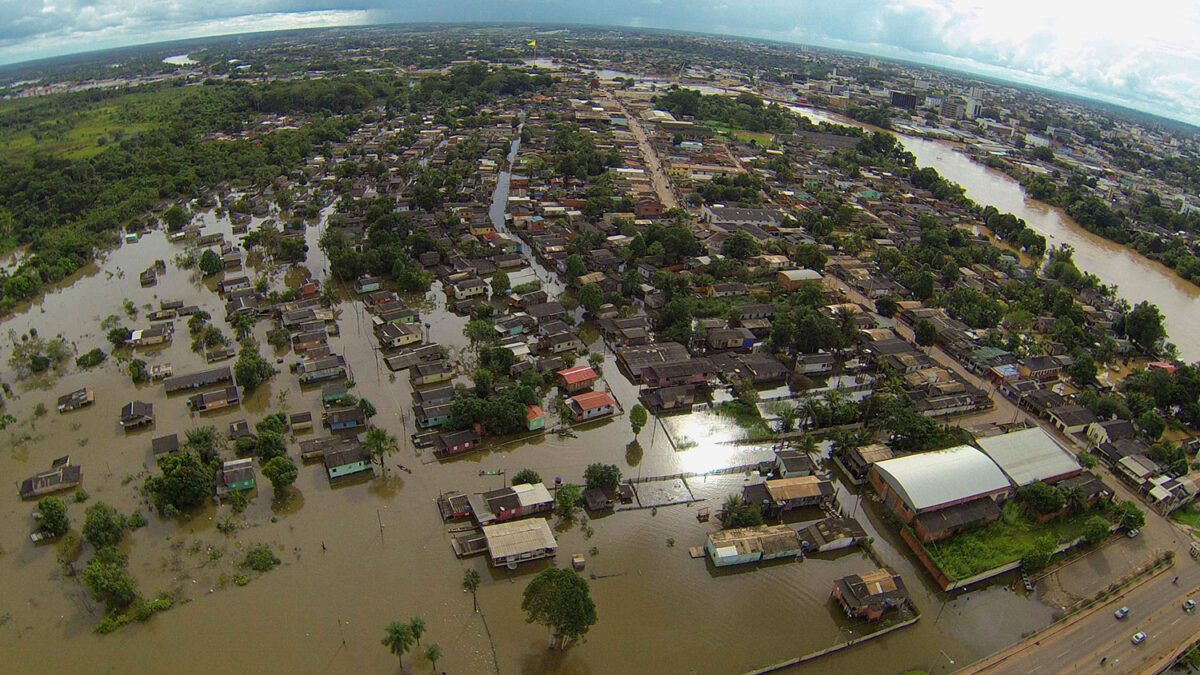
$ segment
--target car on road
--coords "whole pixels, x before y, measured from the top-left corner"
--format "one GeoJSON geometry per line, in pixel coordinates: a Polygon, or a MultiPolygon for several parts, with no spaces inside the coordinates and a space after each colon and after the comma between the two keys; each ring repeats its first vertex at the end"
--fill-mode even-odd
{"type": "Polygon", "coordinates": [[[1140,533],[1140,529],[1134,529],[1128,530],[1127,535],[1130,538],[1136,538],[1140,533]]]}
{"type": "Polygon", "coordinates": [[[1115,618],[1119,620],[1124,619],[1129,615],[1131,610],[1126,606],[1122,606],[1114,612],[1115,618]]]}
{"type": "Polygon", "coordinates": [[[1147,636],[1144,632],[1139,631],[1131,637],[1131,642],[1136,645],[1141,643],[1145,641],[1147,636]]]}
{"type": "Polygon", "coordinates": [[[1187,599],[1183,605],[1183,610],[1190,613],[1194,611],[1197,603],[1194,599],[1187,599]]]}

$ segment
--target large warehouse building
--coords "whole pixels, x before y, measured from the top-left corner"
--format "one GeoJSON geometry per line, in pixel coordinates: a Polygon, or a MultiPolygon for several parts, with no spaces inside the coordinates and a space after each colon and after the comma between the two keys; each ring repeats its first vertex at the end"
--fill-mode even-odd
{"type": "Polygon", "coordinates": [[[1012,486],[1007,476],[990,457],[975,447],[964,445],[940,451],[916,454],[879,462],[872,466],[868,479],[886,504],[905,523],[910,525],[919,539],[926,543],[947,537],[964,528],[996,520],[1001,513],[997,504],[1011,493],[1012,486]]]}
{"type": "Polygon", "coordinates": [[[982,438],[977,441],[983,452],[995,462],[1015,486],[1022,487],[1038,481],[1052,484],[1079,474],[1083,469],[1072,453],[1065,449],[1039,426],[992,437],[982,438]]]}

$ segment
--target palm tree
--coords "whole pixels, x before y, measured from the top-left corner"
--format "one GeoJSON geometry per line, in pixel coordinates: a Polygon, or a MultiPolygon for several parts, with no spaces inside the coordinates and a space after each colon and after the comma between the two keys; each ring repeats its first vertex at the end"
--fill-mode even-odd
{"type": "Polygon", "coordinates": [[[237,333],[239,340],[245,340],[251,337],[253,329],[257,321],[257,317],[248,313],[239,313],[234,315],[231,322],[232,326],[237,333]]]}
{"type": "Polygon", "coordinates": [[[432,643],[426,647],[424,654],[426,659],[431,663],[434,670],[436,673],[437,663],[443,656],[443,652],[437,643],[432,643]]]}
{"type": "Polygon", "coordinates": [[[857,329],[854,324],[857,311],[850,307],[844,306],[838,308],[834,313],[833,319],[838,323],[840,331],[844,341],[848,345],[853,343],[857,329]]]}
{"type": "Polygon", "coordinates": [[[334,307],[339,303],[340,299],[338,290],[333,282],[327,282],[322,289],[321,296],[321,303],[327,307],[334,307]]]}
{"type": "Polygon", "coordinates": [[[410,624],[402,622],[396,621],[388,625],[385,630],[386,634],[381,644],[388,647],[391,652],[398,657],[402,666],[403,660],[403,655],[408,652],[413,643],[413,638],[410,624]]]}
{"type": "Polygon", "coordinates": [[[735,493],[727,496],[721,508],[720,517],[724,526],[728,527],[729,520],[737,514],[740,510],[744,508],[746,504],[741,495],[735,493]]]}
{"type": "Polygon", "coordinates": [[[385,457],[398,451],[397,441],[396,437],[379,427],[372,427],[366,432],[363,444],[364,449],[373,457],[378,459],[381,466],[386,471],[385,457]]]}
{"type": "Polygon", "coordinates": [[[469,569],[464,572],[462,583],[462,587],[466,591],[472,592],[474,611],[479,612],[478,608],[476,592],[480,582],[480,577],[477,571],[473,569],[469,569]]]}
{"type": "Polygon", "coordinates": [[[410,631],[418,646],[420,643],[420,639],[426,629],[425,623],[421,617],[414,616],[410,619],[409,624],[410,631]]]}

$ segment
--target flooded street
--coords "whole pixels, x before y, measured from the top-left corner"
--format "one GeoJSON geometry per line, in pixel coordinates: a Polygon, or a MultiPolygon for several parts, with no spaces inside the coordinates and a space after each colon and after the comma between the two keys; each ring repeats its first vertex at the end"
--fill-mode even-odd
{"type": "MultiPolygon", "coordinates": [[[[480,473],[532,468],[546,481],[581,482],[584,468],[594,462],[615,463],[627,477],[646,479],[751,464],[773,457],[770,445],[738,442],[747,434],[728,418],[706,411],[650,422],[636,445],[626,416],[583,426],[575,438],[547,435],[531,442],[510,443],[444,462],[411,445],[411,387],[406,373],[384,369],[362,304],[345,288],[334,352],[345,356],[355,377],[355,394],[373,401],[380,413],[373,421],[400,438],[400,453],[389,458],[387,474],[331,487],[320,464],[302,466],[296,484],[277,497],[261,473],[246,512],[231,519],[238,527],[227,535],[216,527],[230,516],[230,506],[210,506],[181,521],[154,516],[138,494],[146,474],[157,471],[150,452],[151,438],[206,424],[226,433],[229,423],[246,417],[251,424],[276,410],[320,412],[319,388],[301,388],[286,366],[298,357],[279,351],[279,373],[237,407],[197,416],[186,411],[185,396],[166,396],[160,383],[134,386],[113,357],[87,373],[72,367],[52,382],[15,384],[6,410],[19,420],[1,435],[0,466],[14,487],[0,496],[0,575],[8,584],[0,606],[0,650],[30,673],[76,672],[84,662],[89,672],[163,671],[210,672],[215,649],[227,656],[250,657],[270,672],[397,672],[398,662],[379,643],[386,623],[421,615],[429,628],[423,642],[438,642],[447,654],[439,667],[454,673],[736,673],[808,653],[859,634],[829,595],[835,578],[873,570],[877,564],[856,549],[789,562],[721,569],[687,553],[719,525],[696,520],[699,505],[715,509],[749,479],[742,473],[681,478],[638,484],[643,504],[699,499],[702,504],[630,510],[564,524],[553,518],[561,566],[575,553],[584,553],[600,620],[582,643],[562,652],[546,650],[546,631],[526,623],[519,608],[524,584],[549,561],[496,570],[483,558],[456,559],[434,501],[443,490],[474,492],[500,487],[507,477],[480,473]],[[64,575],[58,544],[30,544],[34,502],[20,502],[14,485],[67,453],[83,470],[89,501],[68,507],[73,530],[78,532],[86,505],[104,500],[127,514],[139,509],[151,524],[128,534],[121,546],[143,595],[168,590],[186,599],[168,612],[102,637],[91,632],[104,613],[77,576],[64,575]],[[284,564],[241,587],[232,582],[244,549],[260,544],[270,545],[284,564]],[[32,419],[34,406],[86,385],[95,390],[96,404],[79,411],[32,419]],[[153,402],[156,422],[151,428],[125,435],[115,421],[119,407],[134,399],[153,402]],[[459,584],[466,568],[480,573],[479,616],[459,584]]],[[[914,626],[793,671],[891,674],[914,667],[941,673],[1005,646],[1050,620],[1050,608],[996,585],[953,597],[936,590],[874,506],[840,484],[840,503],[866,527],[881,558],[902,575],[923,618],[914,626]]],[[[147,327],[146,310],[172,298],[199,305],[232,338],[215,285],[221,275],[204,282],[171,261],[186,248],[157,231],[116,249],[29,311],[7,318],[4,326],[19,335],[35,327],[43,338],[60,333],[82,353],[97,346],[110,351],[99,324],[112,313],[131,328],[147,327]],[[160,258],[169,271],[151,288],[140,287],[137,273],[160,258]],[[123,316],[123,297],[139,306],[139,319],[123,316]]],[[[464,318],[446,311],[446,296],[437,283],[427,295],[404,298],[421,312],[431,339],[456,351],[465,348],[464,318]]],[[[151,365],[171,362],[177,375],[208,368],[191,350],[185,321],[177,321],[174,344],[137,353],[151,365]]],[[[636,401],[637,390],[618,371],[613,355],[597,340],[589,349],[606,354],[602,379],[626,410],[636,401]]],[[[325,280],[324,256],[317,247],[320,225],[307,229],[311,276],[325,280]]],[[[509,179],[503,174],[491,212],[501,230],[509,179]]],[[[277,289],[308,276],[300,271],[265,270],[277,289]]],[[[539,266],[513,276],[513,284],[531,274],[560,289],[551,272],[539,266]]],[[[205,233],[230,232],[230,222],[204,213],[205,233]]],[[[430,673],[429,663],[411,654],[403,659],[407,672],[430,673]]],[[[298,441],[326,434],[320,429],[293,438],[288,451],[296,458],[298,441]]],[[[254,328],[266,356],[269,320],[254,328]]],[[[805,523],[824,517],[813,509],[788,522],[805,523]]]]}

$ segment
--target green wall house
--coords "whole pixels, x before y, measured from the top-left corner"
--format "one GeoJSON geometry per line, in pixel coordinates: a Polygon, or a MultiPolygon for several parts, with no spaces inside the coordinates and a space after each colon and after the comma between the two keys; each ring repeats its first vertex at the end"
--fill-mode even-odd
{"type": "Polygon", "coordinates": [[[255,485],[253,462],[252,457],[224,462],[216,480],[217,491],[219,495],[234,491],[244,491],[253,489],[255,485]]]}
{"type": "Polygon", "coordinates": [[[341,477],[364,471],[371,470],[370,457],[364,452],[360,446],[354,445],[332,451],[327,451],[324,456],[324,464],[330,479],[341,477]]]}
{"type": "Polygon", "coordinates": [[[546,418],[544,411],[538,405],[527,405],[527,429],[531,431],[544,429],[546,418]]]}

